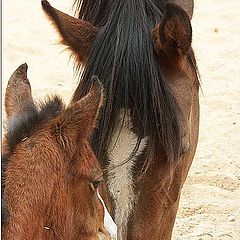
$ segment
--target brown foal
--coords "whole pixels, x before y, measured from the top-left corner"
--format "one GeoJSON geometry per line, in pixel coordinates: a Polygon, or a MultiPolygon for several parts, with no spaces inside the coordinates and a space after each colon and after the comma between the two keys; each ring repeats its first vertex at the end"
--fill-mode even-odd
{"type": "Polygon", "coordinates": [[[102,87],[97,78],[93,77],[90,81],[92,82],[89,92],[82,98],[65,107],[61,99],[55,96],[39,104],[34,103],[31,93],[31,89],[27,74],[27,64],[22,64],[12,75],[8,83],[5,99],[5,105],[7,116],[7,127],[3,145],[2,172],[2,200],[3,232],[3,239],[10,240],[16,239],[28,240],[32,239],[61,240],[87,240],[110,239],[109,235],[104,226],[104,213],[103,206],[98,197],[97,189],[102,177],[102,171],[89,143],[90,138],[94,129],[103,100],[102,87]]]}

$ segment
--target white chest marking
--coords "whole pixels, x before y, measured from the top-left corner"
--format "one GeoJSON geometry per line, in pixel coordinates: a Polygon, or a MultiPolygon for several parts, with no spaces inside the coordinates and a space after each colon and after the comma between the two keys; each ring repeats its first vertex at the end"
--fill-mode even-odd
{"type": "Polygon", "coordinates": [[[127,226],[128,220],[130,214],[135,201],[134,190],[134,180],[132,176],[132,173],[135,162],[136,157],[140,155],[144,149],[146,145],[146,139],[142,139],[136,155],[129,159],[136,146],[138,140],[137,136],[130,130],[132,129],[131,120],[129,116],[129,112],[127,110],[124,122],[122,122],[124,115],[124,110],[122,110],[116,125],[112,140],[108,151],[110,160],[108,172],[109,173],[107,182],[109,191],[113,198],[115,205],[115,221],[117,225],[118,229],[118,239],[122,239],[127,226]]]}

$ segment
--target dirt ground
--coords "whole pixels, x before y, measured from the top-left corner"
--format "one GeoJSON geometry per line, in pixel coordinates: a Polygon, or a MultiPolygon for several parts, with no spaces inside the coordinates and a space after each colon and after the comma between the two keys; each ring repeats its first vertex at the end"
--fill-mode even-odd
{"type": "MultiPolygon", "coordinates": [[[[240,50],[240,0],[196,0],[194,16],[192,21],[193,27],[193,45],[196,53],[202,81],[202,93],[200,93],[201,109],[201,120],[199,144],[195,158],[187,180],[182,192],[181,201],[172,239],[181,240],[240,240],[240,105],[240,50]]],[[[40,99],[49,94],[57,93],[62,96],[67,103],[70,98],[78,80],[73,77],[72,64],[67,51],[63,52],[64,48],[58,45],[58,37],[42,12],[39,1],[33,1],[29,0],[21,1],[8,0],[3,2],[3,91],[5,91],[6,84],[11,74],[20,64],[27,62],[29,66],[29,78],[32,85],[33,95],[36,99],[40,99]]],[[[56,0],[51,0],[52,4],[63,11],[71,13],[71,0],[60,1],[56,0]]]]}

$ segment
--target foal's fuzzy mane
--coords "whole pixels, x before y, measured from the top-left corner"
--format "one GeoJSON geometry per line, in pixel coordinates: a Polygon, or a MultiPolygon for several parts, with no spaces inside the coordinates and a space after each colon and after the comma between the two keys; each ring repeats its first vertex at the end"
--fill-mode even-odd
{"type": "Polygon", "coordinates": [[[31,103],[25,112],[16,117],[10,118],[7,123],[6,136],[7,142],[11,154],[18,143],[19,144],[25,137],[29,137],[44,123],[58,116],[65,108],[64,104],[61,99],[57,96],[52,96],[54,97],[49,97],[44,101],[36,105],[32,104],[31,103]]]}
{"type": "Polygon", "coordinates": [[[31,104],[25,108],[26,112],[20,114],[19,116],[8,119],[6,126],[6,130],[5,139],[7,146],[7,151],[3,153],[1,161],[2,172],[1,170],[2,178],[2,184],[3,182],[4,174],[9,161],[9,158],[18,144],[25,138],[31,136],[41,125],[55,117],[59,115],[65,107],[62,101],[59,97],[55,96],[53,97],[49,97],[45,102],[41,102],[37,105],[31,104]]]}
{"type": "Polygon", "coordinates": [[[7,144],[7,151],[2,154],[1,161],[1,188],[2,198],[1,207],[2,205],[1,211],[1,215],[2,225],[7,221],[8,215],[8,210],[5,204],[6,204],[4,200],[3,195],[5,184],[4,182],[6,169],[11,155],[14,151],[15,148],[24,138],[29,137],[43,124],[56,117],[63,111],[65,107],[64,104],[60,98],[56,96],[47,98],[44,102],[41,102],[37,105],[29,104],[25,107],[26,111],[18,116],[10,118],[7,123],[6,127],[6,131],[5,140],[7,144]]]}
{"type": "MultiPolygon", "coordinates": [[[[130,109],[132,115],[133,123],[137,129],[139,140],[147,136],[149,141],[149,154],[155,151],[156,146],[161,146],[166,156],[166,168],[169,176],[174,171],[181,154],[180,117],[182,114],[178,103],[166,80],[163,77],[159,68],[159,59],[154,50],[151,35],[151,31],[162,18],[165,8],[166,0],[142,0],[138,1],[134,0],[76,0],[75,4],[77,8],[79,18],[89,21],[95,26],[99,26],[100,30],[93,45],[82,75],[80,75],[80,83],[75,92],[73,99],[77,99],[84,95],[88,90],[90,85],[89,80],[92,75],[97,75],[102,82],[105,90],[106,100],[102,112],[98,127],[93,138],[93,146],[99,159],[103,161],[107,156],[106,148],[108,149],[115,124],[117,114],[120,112],[121,108],[130,109]]],[[[189,62],[197,77],[197,67],[192,49],[188,56],[189,62]]],[[[134,151],[136,152],[141,141],[139,141],[134,151]]],[[[75,69],[80,70],[80,63],[75,69]]]]}
{"type": "Polygon", "coordinates": [[[63,111],[65,107],[64,104],[60,98],[56,96],[53,97],[49,97],[45,102],[41,102],[37,105],[31,104],[25,108],[26,112],[20,114],[19,116],[8,119],[6,126],[6,130],[5,139],[7,146],[7,151],[3,153],[1,161],[2,171],[2,179],[9,160],[10,155],[13,153],[15,148],[24,138],[29,137],[43,124],[56,117],[63,111]]]}

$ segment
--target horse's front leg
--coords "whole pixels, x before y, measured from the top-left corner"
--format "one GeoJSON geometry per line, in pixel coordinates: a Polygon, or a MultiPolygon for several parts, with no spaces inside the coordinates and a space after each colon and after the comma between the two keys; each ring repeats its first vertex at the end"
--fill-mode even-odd
{"type": "Polygon", "coordinates": [[[129,240],[171,240],[172,232],[178,208],[182,183],[182,171],[178,170],[176,172],[172,183],[170,187],[165,189],[159,190],[159,171],[158,173],[159,166],[153,165],[148,171],[143,182],[139,186],[139,196],[136,204],[129,219],[128,225],[128,229],[127,238],[129,240]]]}
{"type": "Polygon", "coordinates": [[[171,240],[172,232],[177,212],[179,201],[179,197],[176,201],[166,206],[160,201],[156,206],[152,207],[147,200],[139,202],[138,206],[135,213],[129,223],[127,239],[130,240],[142,240],[146,239],[153,240],[171,240]]]}

